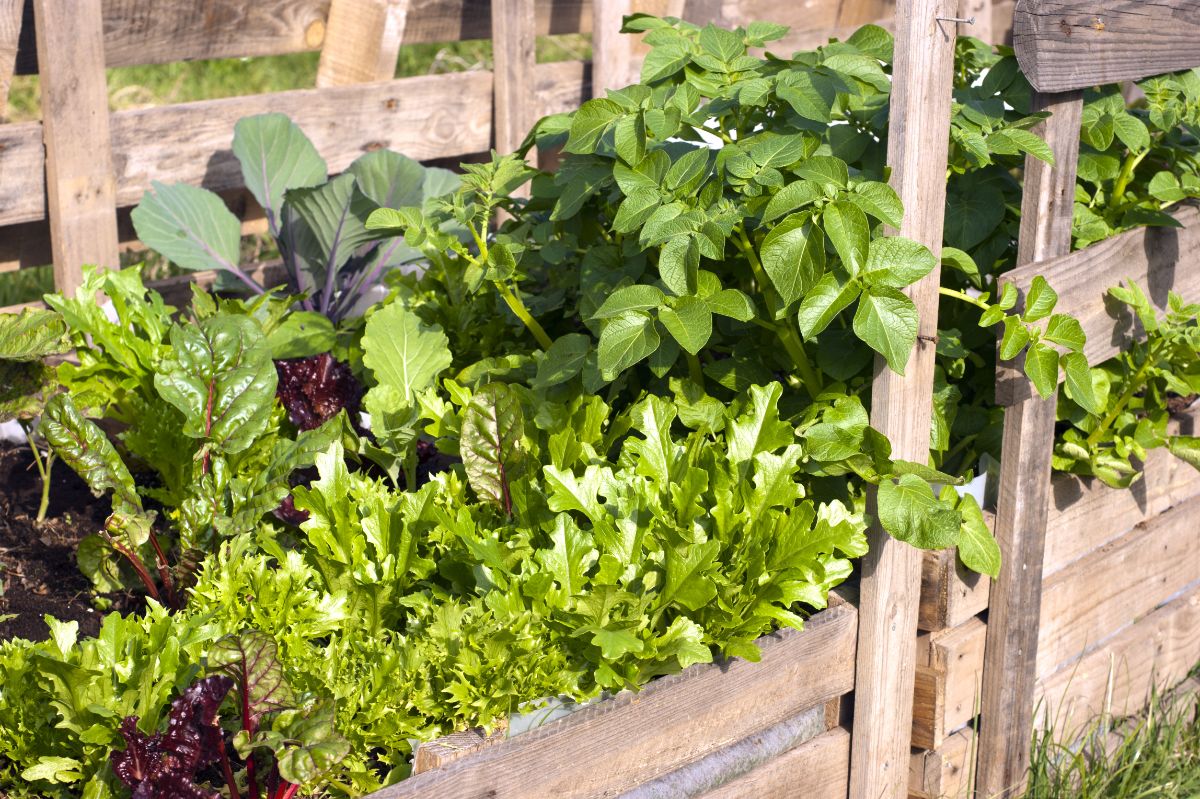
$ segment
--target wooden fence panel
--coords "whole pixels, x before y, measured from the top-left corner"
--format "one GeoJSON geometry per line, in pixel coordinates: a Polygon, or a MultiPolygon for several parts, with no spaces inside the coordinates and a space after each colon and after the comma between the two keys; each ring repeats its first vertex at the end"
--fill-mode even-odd
{"type": "Polygon", "coordinates": [[[1194,67],[1200,63],[1200,0],[1158,0],[1150,4],[1142,0],[1020,0],[1015,9],[1013,36],[1020,66],[1036,90],[1048,93],[1085,89],[1097,85],[1139,79],[1152,75],[1194,67]],[[1147,6],[1153,6],[1153,13],[1146,13],[1147,6]]]}
{"type": "MultiPolygon", "coordinates": [[[[906,791],[915,671],[915,645],[921,577],[922,552],[896,540],[876,525],[869,531],[870,551],[861,561],[860,636],[850,790],[853,797],[903,797],[906,791]]],[[[888,164],[892,167],[891,183],[906,208],[900,233],[930,248],[936,257],[941,251],[944,215],[955,28],[937,19],[956,15],[957,0],[900,0],[896,7],[897,34],[890,110],[888,164]]],[[[871,424],[891,441],[894,457],[925,463],[928,454],[940,270],[936,270],[906,290],[916,306],[919,322],[918,340],[903,375],[896,374],[877,356],[870,414],[871,424]]]]}
{"type": "MultiPolygon", "coordinates": [[[[36,0],[37,44],[42,66],[41,89],[44,120],[41,127],[45,145],[45,169],[46,201],[51,228],[55,286],[69,297],[81,283],[83,264],[113,267],[119,264],[113,167],[110,143],[106,80],[103,62],[100,0],[36,0]]],[[[41,171],[31,176],[41,182],[41,171]]]]}
{"type": "Polygon", "coordinates": [[[377,793],[372,799],[414,799],[436,796],[440,799],[464,799],[483,795],[500,799],[555,797],[561,799],[617,795],[818,706],[853,689],[857,611],[845,603],[812,617],[803,632],[785,631],[760,639],[764,656],[759,664],[736,659],[727,663],[692,667],[680,674],[658,679],[637,693],[626,693],[575,713],[571,717],[499,743],[437,771],[419,775],[377,793]]]}
{"type": "MultiPolygon", "coordinates": [[[[1041,583],[1057,395],[1045,400],[1035,397],[1008,408],[1005,413],[996,533],[1003,559],[999,576],[991,585],[981,709],[978,787],[986,796],[1005,797],[1020,793],[1026,777],[1029,753],[1029,731],[1032,720],[1041,583]]],[[[1036,128],[1054,152],[1057,169],[1035,159],[1027,157],[1018,260],[1027,263],[1067,253],[1071,245],[1071,226],[1082,97],[1080,93],[1055,96],[1035,95],[1034,108],[1053,114],[1036,128]]]]}
{"type": "Polygon", "coordinates": [[[794,796],[806,799],[843,799],[847,796],[850,753],[850,735],[845,729],[836,728],[791,750],[717,789],[700,795],[697,799],[744,799],[748,797],[771,797],[794,796]]]}

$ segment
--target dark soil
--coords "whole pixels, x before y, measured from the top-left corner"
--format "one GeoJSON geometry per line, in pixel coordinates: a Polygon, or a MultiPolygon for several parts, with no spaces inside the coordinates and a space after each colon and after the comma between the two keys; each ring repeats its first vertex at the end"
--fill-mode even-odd
{"type": "MultiPolygon", "coordinates": [[[[110,508],[106,500],[94,498],[88,488],[64,463],[54,464],[48,517],[40,524],[35,521],[42,487],[28,448],[0,443],[0,617],[0,639],[16,637],[38,640],[47,639],[49,630],[42,617],[49,614],[63,621],[78,621],[80,635],[95,635],[104,613],[94,608],[90,582],[79,570],[75,560],[77,542],[102,528],[110,508]]],[[[138,602],[126,596],[111,597],[117,610],[131,610],[138,602]]]]}

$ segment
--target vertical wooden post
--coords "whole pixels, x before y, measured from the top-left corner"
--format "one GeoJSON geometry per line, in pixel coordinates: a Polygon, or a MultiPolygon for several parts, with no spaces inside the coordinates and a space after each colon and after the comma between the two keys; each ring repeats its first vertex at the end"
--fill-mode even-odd
{"type": "MultiPolygon", "coordinates": [[[[914,684],[921,553],[907,544],[892,539],[876,525],[870,532],[870,552],[862,562],[858,651],[850,787],[850,799],[904,799],[907,791],[914,684]]],[[[905,213],[900,233],[929,247],[936,256],[941,252],[956,25],[936,18],[956,16],[958,0],[898,0],[896,7],[895,77],[892,91],[888,161],[892,169],[891,183],[904,204],[905,213]]],[[[919,316],[919,338],[903,377],[889,370],[881,358],[876,359],[871,412],[872,425],[892,440],[894,457],[925,463],[928,457],[940,270],[935,271],[905,291],[915,302],[919,316]]]]}
{"type": "Polygon", "coordinates": [[[989,43],[995,44],[995,36],[993,24],[994,8],[993,0],[960,0],[959,16],[963,18],[973,18],[975,22],[964,30],[964,33],[989,43]]]}
{"type": "Polygon", "coordinates": [[[119,265],[114,172],[111,149],[104,51],[101,0],[35,0],[34,7],[46,162],[47,198],[56,289],[71,296],[81,282],[84,263],[112,267],[119,265]]]}
{"type": "Polygon", "coordinates": [[[593,20],[592,97],[603,97],[606,90],[622,88],[636,79],[637,74],[632,65],[634,53],[634,37],[620,32],[623,17],[632,12],[632,3],[628,0],[593,0],[593,20]]]}
{"type": "MultiPolygon", "coordinates": [[[[1044,544],[1050,497],[1050,481],[1057,394],[1044,400],[1033,394],[1005,411],[996,534],[1003,556],[1000,575],[991,585],[983,678],[977,783],[981,797],[1004,797],[1022,794],[1029,761],[1041,599],[1044,544]]],[[[1053,114],[1036,129],[1054,151],[1056,167],[1027,156],[1018,257],[1018,266],[1067,254],[1070,250],[1082,99],[1080,91],[1051,95],[1034,94],[1034,108],[1053,114]]]]}
{"type": "Polygon", "coordinates": [[[0,0],[0,124],[7,119],[7,103],[12,80],[15,70],[19,39],[22,24],[23,0],[0,0]]]}
{"type": "Polygon", "coordinates": [[[326,32],[317,73],[316,86],[322,87],[389,80],[394,77],[400,47],[403,39],[409,0],[332,0],[326,26],[326,32]]]}
{"type": "Polygon", "coordinates": [[[492,0],[492,27],[494,71],[493,110],[495,148],[502,153],[509,153],[517,149],[537,119],[535,74],[536,66],[536,12],[534,0],[492,0]]]}

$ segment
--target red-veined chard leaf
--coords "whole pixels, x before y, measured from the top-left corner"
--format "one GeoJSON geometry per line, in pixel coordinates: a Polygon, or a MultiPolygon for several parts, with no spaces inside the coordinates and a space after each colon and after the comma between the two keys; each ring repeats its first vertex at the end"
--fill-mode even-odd
{"type": "Polygon", "coordinates": [[[471,487],[481,499],[495,503],[508,513],[512,513],[511,481],[521,473],[523,462],[521,440],[524,434],[524,418],[519,397],[506,383],[492,383],[485,386],[473,396],[464,413],[461,434],[461,453],[471,487]]]}

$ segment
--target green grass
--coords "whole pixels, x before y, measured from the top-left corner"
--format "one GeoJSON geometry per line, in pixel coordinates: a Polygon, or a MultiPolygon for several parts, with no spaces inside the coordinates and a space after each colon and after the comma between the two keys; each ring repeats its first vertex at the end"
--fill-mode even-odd
{"type": "Polygon", "coordinates": [[[1136,718],[1117,723],[1107,716],[1093,720],[1081,729],[1035,734],[1031,757],[1030,777],[1025,799],[1193,799],[1200,795],[1200,695],[1182,692],[1179,696],[1164,698],[1157,694],[1153,695],[1145,712],[1136,718]]]}

